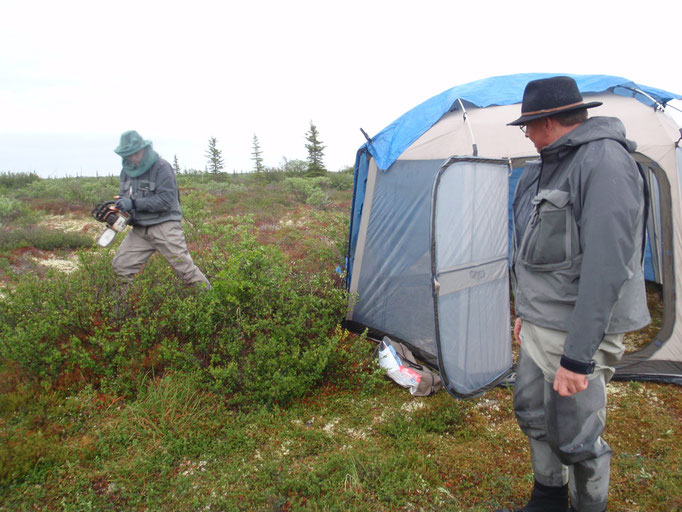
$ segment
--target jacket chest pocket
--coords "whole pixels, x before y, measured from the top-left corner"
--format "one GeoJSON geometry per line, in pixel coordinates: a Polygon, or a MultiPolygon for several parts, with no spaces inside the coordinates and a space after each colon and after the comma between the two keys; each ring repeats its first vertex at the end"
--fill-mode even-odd
{"type": "Polygon", "coordinates": [[[548,271],[566,269],[571,267],[573,259],[573,253],[578,245],[577,238],[577,227],[574,219],[572,206],[569,202],[569,196],[567,192],[556,190],[540,192],[533,200],[533,210],[524,235],[520,251],[520,260],[527,268],[538,271],[548,271]]]}
{"type": "Polygon", "coordinates": [[[146,197],[153,194],[155,189],[155,182],[147,180],[142,180],[137,182],[135,189],[136,191],[136,197],[146,197]]]}

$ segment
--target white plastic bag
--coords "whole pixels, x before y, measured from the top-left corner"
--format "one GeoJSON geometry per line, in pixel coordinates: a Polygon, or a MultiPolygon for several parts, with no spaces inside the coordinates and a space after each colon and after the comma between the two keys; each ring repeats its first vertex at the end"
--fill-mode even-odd
{"type": "Polygon", "coordinates": [[[389,377],[402,387],[409,388],[411,394],[415,394],[422,377],[418,372],[408,366],[404,365],[388,337],[384,337],[379,346],[378,351],[378,360],[380,367],[385,369],[389,377]]]}

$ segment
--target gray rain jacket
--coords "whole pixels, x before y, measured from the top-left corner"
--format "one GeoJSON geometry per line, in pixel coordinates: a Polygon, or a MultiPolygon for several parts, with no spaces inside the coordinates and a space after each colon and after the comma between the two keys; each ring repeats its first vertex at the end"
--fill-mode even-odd
{"type": "Polygon", "coordinates": [[[643,181],[636,163],[629,154],[637,145],[626,138],[623,124],[617,118],[593,117],[541,151],[541,160],[527,166],[517,186],[514,201],[514,246],[512,260],[512,274],[517,315],[537,325],[567,332],[561,365],[578,373],[589,373],[591,361],[604,335],[632,331],[647,325],[650,319],[647,307],[642,266],[642,248],[645,224],[643,181]]]}
{"type": "Polygon", "coordinates": [[[159,224],[166,221],[173,220],[180,221],[182,216],[179,198],[179,193],[174,173],[170,163],[159,157],[149,170],[143,174],[135,178],[128,176],[125,171],[121,171],[120,180],[120,195],[134,200],[134,208],[131,213],[133,226],[147,226],[159,224]]]}

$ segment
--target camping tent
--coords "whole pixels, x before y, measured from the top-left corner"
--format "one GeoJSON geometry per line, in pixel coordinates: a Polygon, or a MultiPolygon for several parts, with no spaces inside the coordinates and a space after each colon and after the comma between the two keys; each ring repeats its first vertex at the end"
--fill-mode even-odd
{"type": "MultiPolygon", "coordinates": [[[[537,158],[537,151],[518,129],[505,124],[518,117],[525,83],[556,74],[520,74],[490,78],[451,88],[410,110],[364,144],[357,153],[347,261],[347,284],[351,297],[346,324],[356,330],[368,329],[371,337],[389,336],[408,345],[423,362],[439,368],[446,388],[455,396],[471,397],[499,383],[511,372],[512,360],[510,336],[508,265],[509,204],[515,182],[526,162],[537,158]]],[[[614,378],[674,382],[682,385],[682,300],[682,271],[676,269],[682,259],[682,152],[679,127],[665,111],[668,102],[681,96],[616,77],[600,75],[572,75],[586,100],[604,102],[590,114],[620,117],[625,125],[628,137],[638,143],[636,158],[646,172],[650,192],[646,271],[647,279],[660,283],[664,306],[662,324],[656,337],[644,349],[625,355],[614,378]]]]}

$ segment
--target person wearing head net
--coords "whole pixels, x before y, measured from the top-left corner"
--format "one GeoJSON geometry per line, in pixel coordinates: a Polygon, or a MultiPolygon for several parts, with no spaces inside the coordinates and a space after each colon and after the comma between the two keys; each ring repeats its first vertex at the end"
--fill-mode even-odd
{"type": "Polygon", "coordinates": [[[113,267],[115,272],[124,283],[129,284],[147,260],[157,251],[162,254],[177,274],[186,284],[210,289],[210,282],[195,264],[188,250],[181,222],[182,214],[178,188],[172,166],[154,150],[151,141],[143,139],[136,130],[128,130],[121,135],[119,145],[113,151],[122,158],[119,195],[115,196],[117,208],[130,214],[132,228],[120,245],[113,259],[113,267]]]}

